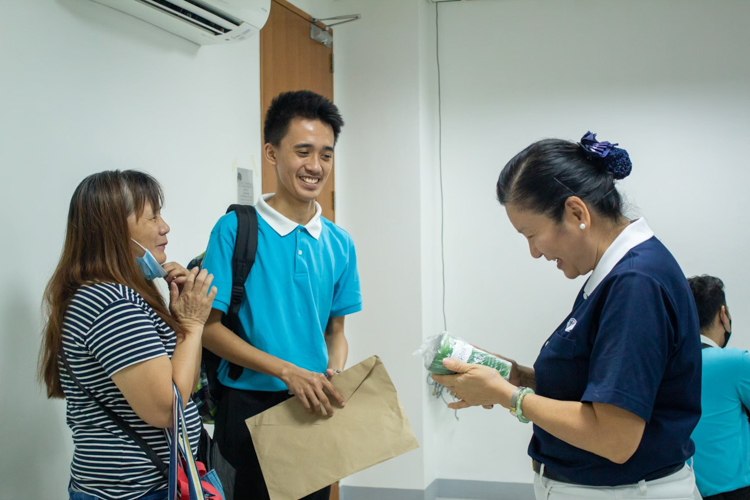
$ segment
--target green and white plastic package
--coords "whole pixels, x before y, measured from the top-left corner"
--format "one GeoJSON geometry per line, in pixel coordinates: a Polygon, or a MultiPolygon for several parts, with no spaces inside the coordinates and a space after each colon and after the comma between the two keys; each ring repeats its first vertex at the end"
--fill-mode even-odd
{"type": "Polygon", "coordinates": [[[452,358],[467,363],[487,366],[496,369],[506,381],[510,377],[511,363],[490,353],[475,347],[469,343],[446,332],[442,332],[426,339],[418,350],[412,353],[416,356],[422,356],[425,368],[432,373],[442,375],[455,373],[445,368],[441,362],[446,358],[452,358]]]}

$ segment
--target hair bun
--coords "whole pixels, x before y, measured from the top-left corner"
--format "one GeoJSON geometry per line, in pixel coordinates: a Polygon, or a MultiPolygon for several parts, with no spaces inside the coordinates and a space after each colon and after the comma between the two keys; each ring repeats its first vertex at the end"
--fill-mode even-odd
{"type": "Polygon", "coordinates": [[[614,179],[619,180],[623,179],[630,175],[632,168],[632,163],[626,150],[619,148],[613,147],[607,156],[603,158],[605,166],[608,172],[612,174],[614,179]]]}
{"type": "Polygon", "coordinates": [[[631,173],[632,169],[632,164],[626,150],[617,147],[617,143],[611,143],[607,141],[597,141],[595,133],[588,131],[581,139],[578,144],[586,153],[590,158],[598,160],[604,165],[607,171],[612,174],[614,179],[619,180],[623,179],[631,173]]]}

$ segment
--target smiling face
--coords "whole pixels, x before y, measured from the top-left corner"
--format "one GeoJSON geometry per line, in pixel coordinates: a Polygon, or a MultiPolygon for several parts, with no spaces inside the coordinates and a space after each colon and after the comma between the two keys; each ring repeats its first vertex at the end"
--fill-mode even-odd
{"type": "Polygon", "coordinates": [[[531,255],[536,259],[543,257],[549,261],[554,261],[567,278],[572,279],[588,273],[595,267],[597,260],[596,245],[591,242],[589,236],[590,230],[580,228],[581,222],[590,228],[590,217],[585,205],[578,198],[572,197],[567,202],[562,221],[558,223],[545,215],[521,208],[513,204],[507,204],[506,209],[509,220],[516,230],[527,238],[531,255]]]}
{"type": "Polygon", "coordinates": [[[276,194],[286,198],[292,198],[297,201],[309,203],[314,202],[321,192],[327,180],[333,166],[334,144],[334,132],[330,126],[319,120],[312,120],[301,118],[294,118],[290,123],[286,134],[276,147],[267,142],[264,150],[266,157],[276,170],[277,182],[277,189],[276,194]]]}
{"type": "MultiPolygon", "coordinates": [[[[154,211],[150,202],[146,200],[142,213],[138,218],[134,213],[127,217],[129,234],[131,238],[150,251],[159,264],[165,264],[167,257],[165,251],[167,243],[167,235],[170,230],[170,228],[162,218],[160,211],[154,211]]],[[[144,255],[144,251],[133,242],[131,246],[135,255],[140,258],[144,255]]]]}

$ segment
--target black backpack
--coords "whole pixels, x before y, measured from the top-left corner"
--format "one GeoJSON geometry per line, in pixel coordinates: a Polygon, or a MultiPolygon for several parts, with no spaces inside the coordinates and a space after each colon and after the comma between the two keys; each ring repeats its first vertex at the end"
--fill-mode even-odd
{"type": "MultiPolygon", "coordinates": [[[[233,204],[228,208],[226,213],[234,211],[237,217],[237,234],[232,259],[232,285],[230,305],[227,312],[222,318],[222,324],[235,333],[239,335],[239,311],[244,295],[244,286],[255,260],[258,237],[258,227],[257,214],[253,206],[233,204]]],[[[198,409],[203,423],[213,423],[221,396],[222,386],[218,379],[218,369],[222,358],[203,347],[200,379],[192,398],[198,409]]],[[[231,362],[228,375],[231,380],[236,380],[242,375],[244,368],[231,362]]],[[[197,266],[201,269],[205,252],[189,263],[187,268],[191,269],[197,266]]]]}

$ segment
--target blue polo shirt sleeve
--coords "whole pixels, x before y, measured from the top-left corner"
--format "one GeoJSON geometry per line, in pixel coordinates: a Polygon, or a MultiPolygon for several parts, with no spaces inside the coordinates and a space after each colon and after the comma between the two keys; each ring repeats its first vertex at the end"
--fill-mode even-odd
{"type": "Polygon", "coordinates": [[[636,272],[618,274],[611,284],[601,310],[599,323],[590,359],[588,383],[581,401],[611,404],[635,414],[648,422],[651,417],[657,393],[667,366],[670,354],[670,345],[673,334],[668,312],[669,306],[665,292],[658,282],[649,276],[636,272]]]}
{"type": "Polygon", "coordinates": [[[237,231],[237,218],[235,212],[230,212],[219,219],[212,231],[204,258],[202,268],[214,275],[213,286],[217,286],[217,292],[212,307],[223,312],[227,313],[231,300],[232,278],[232,261],[237,231]]]}
{"type": "Polygon", "coordinates": [[[343,272],[334,285],[332,306],[330,316],[335,317],[345,316],[362,310],[362,300],[355,248],[351,237],[348,237],[348,256],[343,272]]]}

